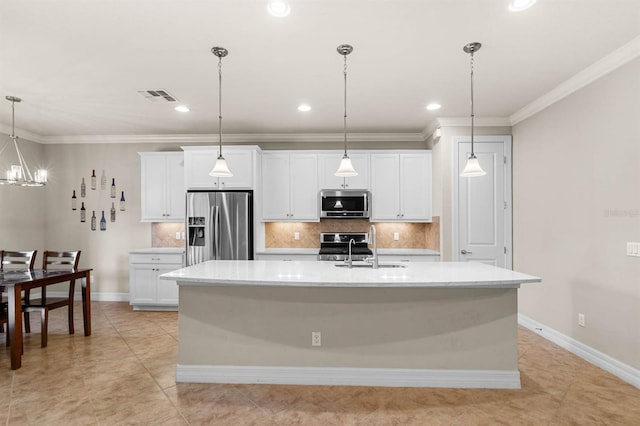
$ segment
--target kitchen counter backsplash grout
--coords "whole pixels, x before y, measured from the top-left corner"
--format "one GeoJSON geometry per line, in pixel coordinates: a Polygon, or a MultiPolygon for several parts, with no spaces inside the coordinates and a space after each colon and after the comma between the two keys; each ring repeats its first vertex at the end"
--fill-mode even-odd
{"type": "Polygon", "coordinates": [[[184,223],[152,223],[151,233],[152,235],[152,247],[168,247],[183,248],[185,245],[185,240],[181,239],[176,239],[176,232],[182,237],[184,230],[184,223]]]}
{"type": "MultiPolygon", "coordinates": [[[[334,220],[323,220],[319,222],[277,222],[265,223],[265,248],[320,248],[320,232],[368,232],[371,224],[368,220],[334,220]],[[299,235],[299,241],[294,238],[296,231],[299,235]]],[[[440,247],[439,222],[439,217],[433,217],[433,223],[375,222],[377,230],[377,242],[379,248],[406,249],[429,249],[439,251],[440,247]],[[394,233],[398,233],[399,240],[394,240],[394,233]]]]}

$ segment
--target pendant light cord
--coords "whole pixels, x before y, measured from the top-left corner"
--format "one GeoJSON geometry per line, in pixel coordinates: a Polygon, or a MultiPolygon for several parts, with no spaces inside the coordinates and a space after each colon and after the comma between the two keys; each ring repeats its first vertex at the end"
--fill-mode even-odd
{"type": "Polygon", "coordinates": [[[347,151],[347,56],[348,55],[344,54],[344,68],[343,72],[344,76],[344,158],[348,158],[347,151]]]}
{"type": "Polygon", "coordinates": [[[474,54],[473,49],[470,54],[471,56],[470,64],[471,88],[471,145],[471,157],[475,157],[474,150],[474,54]]]}
{"type": "Polygon", "coordinates": [[[222,88],[222,58],[223,57],[219,56],[218,70],[219,78],[219,100],[218,104],[219,114],[218,119],[219,117],[219,158],[223,158],[222,151],[222,114],[221,110],[222,100],[221,102],[222,96],[221,92],[222,88]]]}

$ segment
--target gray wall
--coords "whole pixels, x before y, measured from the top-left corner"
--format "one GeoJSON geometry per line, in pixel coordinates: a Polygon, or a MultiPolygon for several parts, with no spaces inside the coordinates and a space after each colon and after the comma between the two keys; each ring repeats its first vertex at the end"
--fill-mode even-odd
{"type": "MultiPolygon", "coordinates": [[[[45,187],[20,187],[5,185],[0,185],[0,249],[11,250],[37,250],[41,252],[44,248],[43,224],[45,213],[45,187]]],[[[32,164],[39,166],[45,164],[42,145],[19,138],[18,142],[22,153],[30,167],[33,168],[32,164]]],[[[13,147],[8,135],[0,134],[0,150],[8,140],[10,143],[0,157],[0,173],[5,173],[10,163],[18,164],[11,159],[17,158],[13,147]]],[[[39,254],[35,262],[40,262],[41,258],[39,254]]]]}
{"type": "Polygon", "coordinates": [[[640,258],[625,256],[626,242],[640,240],[640,60],[637,59],[513,127],[514,268],[544,278],[541,285],[523,286],[520,291],[520,312],[538,321],[636,368],[640,368],[640,258]],[[577,326],[578,312],[586,315],[586,328],[577,326]]]}

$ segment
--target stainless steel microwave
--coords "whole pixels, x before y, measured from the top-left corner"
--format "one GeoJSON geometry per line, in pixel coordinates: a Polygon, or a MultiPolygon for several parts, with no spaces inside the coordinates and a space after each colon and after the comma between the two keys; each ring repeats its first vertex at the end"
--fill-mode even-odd
{"type": "Polygon", "coordinates": [[[320,190],[320,218],[370,218],[371,198],[369,190],[320,190]]]}

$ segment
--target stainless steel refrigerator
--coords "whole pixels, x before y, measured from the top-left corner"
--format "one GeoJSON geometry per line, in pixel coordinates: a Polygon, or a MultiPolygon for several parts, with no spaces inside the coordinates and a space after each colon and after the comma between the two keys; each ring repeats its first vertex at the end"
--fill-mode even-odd
{"type": "Polygon", "coordinates": [[[210,260],[253,260],[253,195],[252,191],[187,191],[186,226],[187,233],[186,258],[187,266],[210,260]]]}

